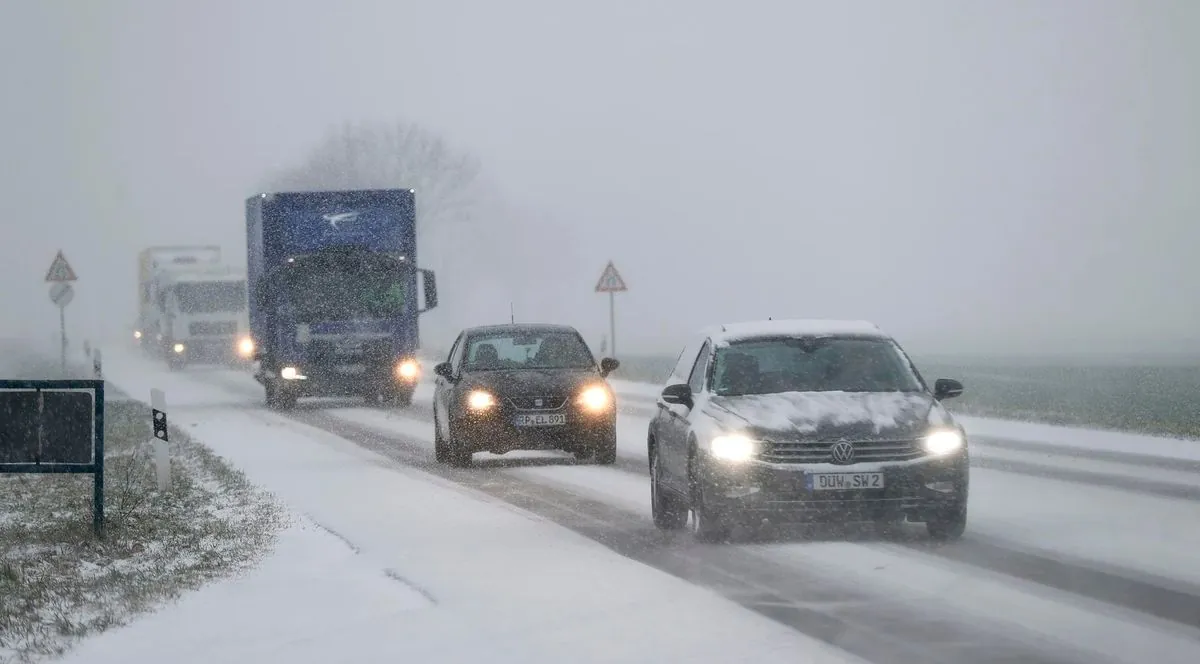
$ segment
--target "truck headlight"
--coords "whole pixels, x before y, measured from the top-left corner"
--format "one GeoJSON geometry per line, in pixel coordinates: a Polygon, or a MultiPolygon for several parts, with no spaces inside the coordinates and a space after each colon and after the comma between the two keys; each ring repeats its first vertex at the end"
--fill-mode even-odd
{"type": "Polygon", "coordinates": [[[139,341],[142,337],[142,332],[139,330],[135,330],[133,334],[135,339],[139,341]]]}
{"type": "Polygon", "coordinates": [[[710,451],[714,458],[734,462],[743,462],[752,458],[758,450],[757,442],[742,434],[727,434],[714,437],[710,443],[710,451]]]}
{"type": "Polygon", "coordinates": [[[420,369],[419,365],[415,360],[409,359],[405,359],[398,363],[395,368],[395,373],[396,377],[402,380],[411,382],[417,380],[420,374],[420,369]]]}
{"type": "Polygon", "coordinates": [[[297,368],[288,366],[290,367],[283,367],[280,373],[281,377],[285,380],[304,380],[308,377],[302,374],[301,374],[297,368]]]}
{"type": "Polygon", "coordinates": [[[612,399],[608,390],[602,386],[596,385],[587,388],[581,392],[576,402],[586,409],[595,412],[599,412],[607,410],[612,406],[612,399]]]}
{"type": "Polygon", "coordinates": [[[930,433],[923,439],[923,445],[926,451],[935,455],[947,455],[961,448],[965,441],[959,432],[951,430],[942,430],[930,433]]]}
{"type": "Polygon", "coordinates": [[[237,348],[239,355],[245,358],[250,358],[253,354],[255,350],[255,345],[253,339],[246,337],[239,340],[237,348]]]}
{"type": "Polygon", "coordinates": [[[180,343],[175,343],[173,347],[173,351],[178,354],[182,354],[185,350],[184,344],[180,343]]]}
{"type": "Polygon", "coordinates": [[[487,410],[495,406],[496,402],[492,394],[481,390],[475,390],[468,395],[468,406],[471,410],[480,411],[487,410]]]}

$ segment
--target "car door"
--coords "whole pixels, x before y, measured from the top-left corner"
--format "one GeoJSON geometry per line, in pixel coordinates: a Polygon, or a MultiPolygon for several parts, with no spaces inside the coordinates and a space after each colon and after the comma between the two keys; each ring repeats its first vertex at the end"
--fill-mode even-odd
{"type": "MultiPolygon", "coordinates": [[[[453,395],[454,383],[440,375],[435,378],[434,408],[438,424],[444,437],[449,435],[448,427],[449,417],[449,404],[453,402],[453,395]]],[[[464,335],[460,333],[459,337],[455,341],[447,357],[447,362],[452,366],[452,374],[456,377],[462,354],[464,335]]]]}
{"type": "MultiPolygon", "coordinates": [[[[671,487],[682,492],[687,490],[688,482],[688,439],[690,431],[690,414],[693,409],[683,405],[665,403],[660,399],[660,417],[662,421],[663,436],[661,440],[664,481],[671,487]]],[[[708,355],[712,344],[705,338],[697,350],[685,354],[676,370],[679,378],[673,372],[673,382],[688,383],[697,396],[703,391],[703,380],[708,362],[708,355]]]]}

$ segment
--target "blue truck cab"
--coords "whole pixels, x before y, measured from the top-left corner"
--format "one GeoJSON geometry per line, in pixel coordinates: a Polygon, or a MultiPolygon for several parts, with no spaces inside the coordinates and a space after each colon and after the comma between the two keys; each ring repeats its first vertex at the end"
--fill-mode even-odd
{"type": "Polygon", "coordinates": [[[435,273],[417,268],[415,201],[412,189],[263,193],[246,199],[247,279],[250,327],[256,380],[264,386],[269,408],[292,409],[300,396],[331,397],[362,396],[372,403],[381,399],[408,406],[421,371],[418,361],[420,314],[438,306],[435,273]]]}

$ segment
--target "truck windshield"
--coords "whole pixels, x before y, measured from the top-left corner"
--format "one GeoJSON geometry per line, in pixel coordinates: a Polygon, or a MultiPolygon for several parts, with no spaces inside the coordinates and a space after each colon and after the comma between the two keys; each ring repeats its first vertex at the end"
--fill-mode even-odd
{"type": "Polygon", "coordinates": [[[239,312],[246,309],[246,285],[244,281],[218,281],[216,282],[194,282],[177,284],[174,289],[179,302],[180,310],[185,313],[239,312]]]}
{"type": "Polygon", "coordinates": [[[299,259],[290,269],[288,277],[290,300],[294,308],[297,322],[306,323],[359,320],[377,320],[395,317],[404,313],[408,297],[408,275],[402,264],[387,256],[365,253],[351,254],[320,254],[299,259]]]}

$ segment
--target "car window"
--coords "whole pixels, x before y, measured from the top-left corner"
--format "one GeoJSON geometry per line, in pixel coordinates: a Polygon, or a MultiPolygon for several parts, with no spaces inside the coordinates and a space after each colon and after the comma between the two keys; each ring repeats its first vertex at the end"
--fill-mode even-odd
{"type": "Polygon", "coordinates": [[[694,366],[700,350],[707,341],[707,337],[698,337],[684,347],[680,353],[675,366],[667,380],[667,384],[678,384],[688,382],[691,371],[694,366]]]}
{"type": "Polygon", "coordinates": [[[718,349],[714,359],[713,392],[725,396],[787,392],[837,391],[858,392],[920,392],[924,387],[899,347],[891,340],[844,337],[806,337],[743,341],[718,349]]]}
{"type": "Polygon", "coordinates": [[[706,372],[709,362],[709,355],[711,347],[710,343],[706,342],[701,349],[688,379],[688,383],[693,393],[697,394],[703,391],[706,372]]]}
{"type": "Polygon", "coordinates": [[[463,354],[464,345],[463,342],[464,335],[460,334],[454,343],[450,352],[447,360],[450,364],[453,370],[458,371],[463,354]]]}
{"type": "Polygon", "coordinates": [[[594,356],[578,334],[561,330],[541,331],[522,331],[518,330],[490,333],[471,337],[467,344],[464,370],[475,371],[525,369],[580,369],[596,367],[594,356]]]}

